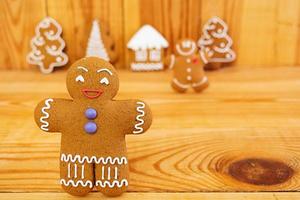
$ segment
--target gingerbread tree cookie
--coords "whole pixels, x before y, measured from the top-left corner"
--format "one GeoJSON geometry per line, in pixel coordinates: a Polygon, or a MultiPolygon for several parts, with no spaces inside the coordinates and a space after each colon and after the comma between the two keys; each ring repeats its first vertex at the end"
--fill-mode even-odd
{"type": "Polygon", "coordinates": [[[95,56],[105,60],[109,62],[110,60],[107,52],[104,46],[104,44],[102,40],[100,28],[97,20],[94,20],[93,23],[92,28],[88,42],[88,46],[87,48],[86,55],[87,57],[91,56],[95,56]]]}
{"type": "Polygon", "coordinates": [[[68,57],[63,51],[65,44],[64,40],[61,38],[62,28],[53,18],[47,17],[41,21],[37,26],[35,30],[36,35],[33,38],[30,43],[32,50],[28,55],[27,58],[28,63],[39,66],[40,70],[44,73],[51,73],[55,67],[60,67],[65,65],[68,61],[68,57]]]}
{"type": "Polygon", "coordinates": [[[118,57],[115,47],[115,42],[112,35],[110,33],[106,27],[106,26],[102,25],[100,29],[98,20],[94,20],[92,24],[92,27],[88,41],[86,52],[86,57],[95,56],[103,59],[111,63],[115,63],[117,61],[118,57]]]}
{"type": "Polygon", "coordinates": [[[228,27],[224,21],[218,17],[210,18],[203,28],[203,34],[199,40],[198,45],[200,48],[200,53],[201,57],[205,63],[211,63],[205,66],[210,69],[216,68],[220,68],[221,64],[230,62],[234,61],[236,56],[234,52],[231,48],[233,42],[228,33],[228,27]]]}
{"type": "Polygon", "coordinates": [[[176,47],[175,55],[172,55],[170,59],[170,68],[172,68],[174,73],[174,77],[171,85],[175,91],[183,93],[187,91],[189,88],[193,88],[196,92],[200,92],[208,87],[209,83],[207,78],[204,73],[203,67],[204,65],[203,61],[199,57],[196,42],[190,39],[183,39],[178,42],[175,47],[176,47]]]}
{"type": "Polygon", "coordinates": [[[72,65],[67,74],[67,88],[72,99],[48,98],[40,102],[35,109],[35,120],[37,124],[43,131],[50,132],[61,132],[60,181],[64,190],[70,194],[83,196],[90,192],[94,187],[105,195],[112,196],[116,196],[121,194],[127,189],[129,182],[129,173],[128,160],[126,154],[125,134],[140,134],[146,131],[150,127],[152,120],[152,115],[149,106],[144,102],[140,100],[113,100],[119,89],[119,80],[115,69],[111,64],[97,57],[88,57],[79,60],[72,65]]]}

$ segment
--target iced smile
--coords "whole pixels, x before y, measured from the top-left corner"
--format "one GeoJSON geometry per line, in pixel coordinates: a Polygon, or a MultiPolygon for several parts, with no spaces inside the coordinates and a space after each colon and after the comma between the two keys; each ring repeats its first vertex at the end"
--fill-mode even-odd
{"type": "Polygon", "coordinates": [[[85,97],[86,96],[88,98],[93,99],[98,97],[104,92],[100,89],[83,89],[81,90],[85,97]]]}

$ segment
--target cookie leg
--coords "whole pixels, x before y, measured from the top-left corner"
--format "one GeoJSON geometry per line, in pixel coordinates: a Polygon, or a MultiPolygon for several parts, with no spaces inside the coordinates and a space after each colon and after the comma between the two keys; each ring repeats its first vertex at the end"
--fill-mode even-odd
{"type": "Polygon", "coordinates": [[[172,83],[171,84],[172,88],[176,91],[180,93],[185,93],[187,91],[188,87],[185,85],[180,84],[176,79],[173,79],[172,83]]]}
{"type": "Polygon", "coordinates": [[[204,68],[204,69],[209,70],[217,70],[221,68],[222,67],[222,63],[209,63],[205,65],[204,68]]]}
{"type": "Polygon", "coordinates": [[[78,161],[74,162],[68,161],[70,162],[61,161],[60,164],[60,174],[61,178],[60,182],[61,184],[63,189],[68,193],[72,195],[79,196],[83,196],[89,193],[92,189],[94,185],[94,164],[84,163],[79,163],[78,161]]]}
{"type": "Polygon", "coordinates": [[[107,196],[118,196],[120,195],[127,190],[128,184],[129,171],[128,166],[127,164],[96,164],[95,169],[95,173],[96,181],[95,183],[97,190],[107,196]]]}
{"type": "Polygon", "coordinates": [[[209,85],[209,83],[207,77],[204,77],[200,82],[192,84],[192,86],[195,92],[200,92],[207,88],[209,85]]]}

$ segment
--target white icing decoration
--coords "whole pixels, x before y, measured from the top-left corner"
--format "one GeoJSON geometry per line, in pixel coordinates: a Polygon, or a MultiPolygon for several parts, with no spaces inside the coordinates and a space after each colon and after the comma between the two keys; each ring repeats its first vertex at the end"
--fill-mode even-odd
{"type": "Polygon", "coordinates": [[[82,165],[81,168],[82,169],[81,173],[81,177],[83,180],[85,176],[84,175],[84,165],[82,165]]]}
{"type": "Polygon", "coordinates": [[[46,121],[46,119],[48,119],[50,115],[49,114],[46,110],[49,110],[51,107],[50,102],[53,102],[53,99],[46,99],[45,101],[45,105],[41,110],[41,111],[43,114],[40,118],[41,125],[40,128],[45,131],[48,131],[49,122],[46,121]]]}
{"type": "MultiPolygon", "coordinates": [[[[179,82],[175,77],[173,80],[173,81],[177,86],[183,89],[188,89],[190,85],[188,84],[183,84],[179,82]]],[[[196,87],[205,83],[209,80],[208,79],[205,75],[205,77],[203,77],[200,81],[196,83],[192,83],[191,85],[192,87],[196,87]]],[[[190,80],[189,78],[186,79],[190,80]]]]}
{"type": "Polygon", "coordinates": [[[233,42],[230,36],[229,37],[227,33],[228,31],[228,27],[224,21],[218,17],[214,17],[210,19],[209,19],[203,28],[203,34],[199,40],[198,41],[198,45],[200,48],[200,55],[204,63],[206,64],[210,62],[231,62],[236,59],[236,55],[234,52],[231,48],[233,42]],[[215,38],[223,38],[225,39],[227,43],[222,42],[221,44],[220,42],[220,47],[213,44],[215,38]],[[218,23],[221,25],[223,29],[218,28],[217,32],[215,31],[210,31],[215,29],[217,27],[212,27],[210,24],[212,23],[218,23]],[[213,52],[212,53],[210,52],[206,55],[210,57],[211,58],[206,58],[204,51],[208,52],[207,47],[205,47],[210,45],[212,45],[213,52]],[[213,57],[214,53],[215,52],[222,54],[225,54],[225,57],[213,57]],[[230,54],[229,55],[228,57],[226,54],[230,54]]]}
{"type": "Polygon", "coordinates": [[[135,61],[140,62],[148,61],[147,60],[147,50],[145,49],[139,49],[135,51],[135,61]]]}
{"type": "Polygon", "coordinates": [[[58,56],[62,54],[64,52],[62,52],[65,46],[64,41],[60,36],[59,38],[55,39],[61,44],[62,44],[64,45],[60,45],[58,48],[54,49],[52,47],[46,46],[45,48],[47,53],[54,56],[58,56]]]}
{"type": "Polygon", "coordinates": [[[162,70],[163,68],[163,64],[160,62],[156,63],[131,63],[131,69],[134,71],[140,71],[155,70],[162,70]]]}
{"type": "Polygon", "coordinates": [[[155,48],[156,49],[167,48],[169,45],[167,41],[155,28],[150,25],[144,25],[134,34],[127,44],[127,48],[131,49],[135,51],[139,50],[140,49],[151,49],[155,48]]]}
{"type": "Polygon", "coordinates": [[[61,62],[62,60],[62,58],[61,57],[57,57],[56,60],[57,62],[61,62]]]}
{"type": "Polygon", "coordinates": [[[111,176],[110,171],[110,167],[108,167],[107,170],[108,171],[107,175],[107,179],[110,180],[110,174],[111,176]]]}
{"type": "Polygon", "coordinates": [[[51,73],[55,67],[59,67],[65,65],[68,61],[68,56],[63,52],[61,51],[65,48],[65,44],[64,40],[60,37],[61,32],[62,34],[62,29],[60,25],[53,18],[47,17],[46,17],[36,26],[35,30],[36,36],[31,40],[30,44],[32,51],[27,55],[26,59],[29,64],[38,65],[42,73],[51,73]],[[55,34],[52,30],[51,30],[53,34],[49,34],[48,32],[45,32],[45,37],[49,40],[55,40],[59,42],[60,46],[55,50],[51,48],[47,47],[45,47],[46,52],[50,55],[53,56],[60,56],[60,61],[55,60],[55,62],[50,63],[49,67],[45,69],[44,63],[45,55],[44,55],[40,57],[34,56],[36,55],[40,55],[35,53],[40,50],[38,50],[37,46],[41,46],[45,44],[45,40],[41,35],[40,29],[44,29],[49,28],[50,24],[51,23],[56,27],[57,31],[55,34]]]}
{"type": "Polygon", "coordinates": [[[208,80],[208,78],[206,76],[202,78],[202,80],[197,83],[194,83],[193,82],[192,87],[196,87],[201,85],[207,82],[208,80]]]}
{"type": "Polygon", "coordinates": [[[96,182],[96,186],[100,186],[100,187],[104,188],[108,186],[110,188],[112,188],[116,186],[120,188],[120,187],[124,186],[128,186],[128,181],[125,179],[120,180],[122,181],[115,180],[111,182],[109,181],[105,181],[97,180],[96,182]]]}
{"type": "Polygon", "coordinates": [[[116,166],[114,169],[115,173],[115,177],[113,178],[118,179],[118,168],[116,166]]]}
{"type": "Polygon", "coordinates": [[[191,55],[196,50],[196,46],[195,42],[191,42],[190,40],[192,46],[191,46],[190,50],[186,52],[184,50],[183,52],[179,44],[176,44],[176,50],[180,55],[185,56],[191,55]]]}
{"type": "Polygon", "coordinates": [[[206,63],[207,65],[208,61],[206,58],[204,51],[201,51],[200,49],[199,53],[202,60],[205,65],[206,63]]]}
{"type": "Polygon", "coordinates": [[[215,54],[214,53],[213,51],[209,51],[208,54],[209,57],[211,57],[215,54]]]}
{"type": "Polygon", "coordinates": [[[103,72],[107,72],[108,73],[112,76],[113,74],[110,70],[106,68],[102,68],[102,69],[97,70],[97,73],[103,72]]]}
{"type": "Polygon", "coordinates": [[[92,181],[88,180],[84,182],[81,180],[79,180],[75,182],[74,180],[70,180],[66,181],[65,179],[61,179],[60,182],[60,184],[62,184],[66,186],[70,186],[70,185],[74,187],[78,187],[80,185],[84,187],[87,187],[89,184],[89,188],[92,188],[93,186],[92,181]]]}
{"type": "MultiPolygon", "coordinates": [[[[67,175],[68,179],[72,178],[75,179],[82,179],[80,180],[74,181],[76,180],[71,180],[62,179],[61,178],[60,183],[66,186],[78,187],[80,185],[84,187],[88,187],[92,188],[94,183],[90,180],[84,181],[82,180],[85,178],[84,169],[84,162],[90,163],[101,164],[108,164],[115,165],[116,163],[120,165],[123,164],[127,164],[127,159],[124,157],[117,157],[113,158],[109,157],[101,157],[97,159],[95,156],[93,156],[89,158],[86,156],[80,157],[79,155],[73,156],[69,153],[66,157],[66,154],[62,154],[61,157],[61,161],[69,162],[68,163],[68,168],[67,175]],[[74,168],[73,173],[71,178],[71,163],[74,163],[74,168]],[[82,164],[81,166],[81,174],[80,172],[80,165],[78,166],[78,162],[82,164]]],[[[128,186],[128,182],[126,179],[118,180],[118,168],[119,167],[107,165],[109,166],[102,166],[102,170],[101,179],[103,180],[96,180],[95,183],[96,186],[99,186],[104,188],[107,187],[111,188],[116,187],[128,186]]]]}
{"type": "Polygon", "coordinates": [[[100,82],[102,84],[109,85],[109,80],[105,77],[101,79],[100,82]]]}
{"type": "Polygon", "coordinates": [[[105,169],[103,165],[102,167],[102,177],[101,177],[103,181],[104,177],[105,169]]]}
{"type": "Polygon", "coordinates": [[[88,69],[82,66],[78,66],[77,69],[80,69],[86,72],[88,72],[88,69]]]}
{"type": "Polygon", "coordinates": [[[74,164],[74,178],[77,178],[77,164],[74,164]]]}
{"type": "Polygon", "coordinates": [[[70,178],[70,171],[71,173],[70,167],[70,163],[68,163],[68,171],[67,169],[68,173],[68,178],[70,178]]]}
{"type": "Polygon", "coordinates": [[[169,68],[172,69],[174,67],[175,63],[175,56],[173,53],[170,58],[170,63],[169,68]]]}
{"type": "Polygon", "coordinates": [[[76,82],[82,82],[83,83],[85,81],[82,75],[78,75],[75,79],[76,82]]]}
{"type": "Polygon", "coordinates": [[[161,50],[159,49],[151,49],[150,52],[150,61],[152,61],[156,62],[161,61],[161,50]]]}
{"type": "Polygon", "coordinates": [[[109,56],[104,45],[101,35],[101,32],[99,24],[97,20],[94,20],[92,25],[92,29],[90,33],[90,36],[88,40],[88,46],[86,50],[86,57],[96,56],[109,62],[110,60],[109,56]]]}
{"type": "Polygon", "coordinates": [[[189,85],[180,83],[175,77],[173,80],[173,81],[177,86],[183,89],[188,89],[189,87],[189,85]]]}
{"type": "Polygon", "coordinates": [[[143,117],[145,116],[145,110],[144,112],[145,104],[142,102],[137,102],[137,107],[136,109],[139,114],[136,117],[136,119],[138,122],[139,123],[135,124],[135,130],[133,132],[134,134],[138,134],[143,132],[143,130],[142,126],[144,123],[143,117]]]}
{"type": "Polygon", "coordinates": [[[72,154],[63,154],[65,153],[61,154],[61,161],[68,162],[75,162],[77,161],[82,164],[85,162],[90,163],[94,163],[99,164],[101,163],[106,165],[107,164],[113,164],[117,163],[118,164],[126,164],[128,163],[127,158],[123,156],[124,157],[110,157],[112,156],[104,157],[100,157],[98,158],[95,156],[90,157],[77,155],[73,156],[72,154]]]}

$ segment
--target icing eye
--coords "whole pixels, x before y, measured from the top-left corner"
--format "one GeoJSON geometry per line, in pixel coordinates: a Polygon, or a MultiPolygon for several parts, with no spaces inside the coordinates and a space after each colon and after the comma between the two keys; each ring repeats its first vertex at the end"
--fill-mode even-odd
{"type": "Polygon", "coordinates": [[[102,84],[109,85],[109,80],[105,77],[101,79],[100,82],[102,84]]]}
{"type": "Polygon", "coordinates": [[[75,80],[77,82],[82,82],[83,84],[84,80],[84,79],[82,75],[78,75],[75,80]]]}

